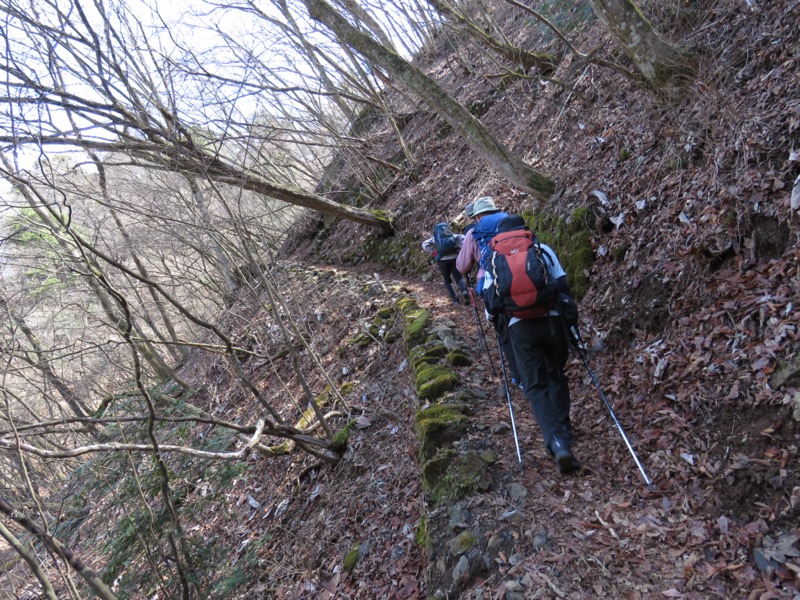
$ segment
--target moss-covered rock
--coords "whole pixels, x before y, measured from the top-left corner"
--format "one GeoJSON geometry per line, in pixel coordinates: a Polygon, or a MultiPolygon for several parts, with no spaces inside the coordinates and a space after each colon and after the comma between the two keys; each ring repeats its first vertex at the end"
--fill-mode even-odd
{"type": "Polygon", "coordinates": [[[473,360],[464,350],[460,349],[453,349],[446,355],[446,359],[448,363],[454,366],[467,366],[472,364],[473,360]]]}
{"type": "Polygon", "coordinates": [[[609,254],[611,258],[618,262],[622,262],[626,257],[627,253],[631,246],[632,245],[628,243],[624,243],[611,249],[609,254]]]}
{"type": "Polygon", "coordinates": [[[429,323],[431,315],[429,310],[421,308],[410,312],[406,316],[406,321],[405,338],[409,344],[422,339],[426,327],[429,323]]]}
{"type": "Polygon", "coordinates": [[[416,372],[422,365],[435,363],[440,358],[447,354],[447,349],[441,341],[435,339],[416,346],[409,351],[409,358],[416,372]]]}
{"type": "Polygon", "coordinates": [[[335,434],[328,448],[335,453],[340,455],[344,453],[347,447],[351,428],[356,423],[355,419],[352,419],[341,429],[335,434]]]}
{"type": "Polygon", "coordinates": [[[430,495],[433,504],[440,505],[451,503],[473,493],[487,491],[490,486],[488,474],[488,465],[475,453],[458,454],[452,451],[446,451],[437,454],[423,466],[423,487],[430,495]]]}
{"type": "Polygon", "coordinates": [[[365,260],[382,266],[402,275],[418,276],[428,270],[429,258],[421,247],[421,240],[411,235],[399,235],[388,237],[376,231],[369,234],[363,243],[354,247],[351,254],[344,257],[343,262],[354,264],[365,260]]]}
{"type": "Polygon", "coordinates": [[[430,366],[419,371],[416,380],[417,391],[419,399],[430,400],[439,398],[446,392],[453,389],[459,382],[460,378],[457,373],[446,367],[440,366],[430,366]]]}
{"type": "Polygon", "coordinates": [[[404,338],[406,341],[406,347],[410,350],[422,342],[424,338],[425,331],[430,321],[431,315],[430,311],[426,309],[420,308],[414,299],[410,297],[404,297],[397,301],[397,306],[405,321],[404,338]]]}
{"type": "Polygon", "coordinates": [[[425,491],[431,493],[435,490],[446,473],[449,465],[456,455],[455,451],[449,450],[438,452],[430,459],[425,462],[422,466],[422,484],[425,491]]]}
{"type": "Polygon", "coordinates": [[[345,343],[346,346],[356,346],[362,348],[367,346],[374,341],[374,337],[371,336],[364,333],[358,333],[352,338],[348,339],[345,343]]]}
{"type": "Polygon", "coordinates": [[[360,556],[360,550],[361,544],[358,542],[353,542],[350,549],[346,554],[343,560],[343,570],[346,572],[353,570],[358,563],[360,556]]]}
{"type": "Polygon", "coordinates": [[[446,427],[460,427],[464,421],[463,407],[459,405],[454,405],[434,404],[418,412],[415,419],[417,434],[421,440],[437,432],[446,427]]]}
{"type": "Polygon", "coordinates": [[[427,549],[429,545],[429,541],[427,529],[427,515],[423,513],[420,518],[415,537],[415,543],[419,546],[427,549]]]}
{"type": "Polygon", "coordinates": [[[397,300],[396,305],[399,311],[404,314],[409,310],[414,308],[418,308],[418,305],[414,299],[408,296],[406,296],[397,300]]]}
{"type": "Polygon", "coordinates": [[[480,538],[474,531],[466,530],[461,533],[447,543],[449,553],[453,556],[459,556],[467,552],[477,544],[480,538]]]}
{"type": "Polygon", "coordinates": [[[491,450],[485,450],[479,454],[480,459],[486,463],[487,465],[491,465],[496,463],[499,461],[499,457],[497,453],[491,450]]]}
{"type": "Polygon", "coordinates": [[[434,455],[448,445],[462,437],[467,422],[464,413],[465,406],[459,405],[434,404],[418,412],[415,419],[420,448],[420,456],[423,461],[434,455]]]}

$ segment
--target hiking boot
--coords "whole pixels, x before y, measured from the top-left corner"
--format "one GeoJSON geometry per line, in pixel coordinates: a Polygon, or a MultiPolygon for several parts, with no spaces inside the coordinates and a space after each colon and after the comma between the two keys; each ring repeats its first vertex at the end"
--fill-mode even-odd
{"type": "Polygon", "coordinates": [[[560,473],[565,474],[576,472],[582,468],[581,464],[564,442],[555,436],[552,440],[548,449],[555,459],[560,473]]]}
{"type": "Polygon", "coordinates": [[[467,306],[471,305],[471,300],[469,295],[466,291],[463,295],[463,299],[464,305],[468,305],[467,306]]]}

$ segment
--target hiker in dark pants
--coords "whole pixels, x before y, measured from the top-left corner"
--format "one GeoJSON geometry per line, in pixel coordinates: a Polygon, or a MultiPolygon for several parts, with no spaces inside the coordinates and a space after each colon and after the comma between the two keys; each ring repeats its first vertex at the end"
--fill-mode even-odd
{"type": "MultiPolygon", "coordinates": [[[[476,225],[467,231],[456,261],[457,268],[463,274],[470,273],[474,265],[478,264],[476,291],[481,296],[484,280],[485,270],[481,256],[480,244],[475,235],[477,230],[480,226],[480,221],[484,216],[500,212],[491,197],[482,197],[472,203],[468,204],[464,211],[467,216],[475,221],[476,225]]],[[[504,315],[500,315],[492,321],[499,335],[502,349],[508,365],[513,385],[520,386],[521,381],[514,353],[511,347],[508,331],[508,318],[504,315]]]]}
{"type": "MultiPolygon", "coordinates": [[[[567,377],[564,371],[569,351],[569,340],[559,312],[554,308],[543,307],[543,316],[528,318],[509,317],[503,313],[494,317],[500,323],[506,321],[511,352],[515,359],[517,372],[521,377],[523,392],[530,405],[542,432],[546,449],[555,458],[559,471],[564,474],[574,472],[582,467],[572,451],[572,429],[569,412],[571,403],[567,377]]],[[[474,210],[480,221],[473,234],[479,246],[485,248],[496,233],[501,221],[509,215],[497,211],[492,198],[482,198],[475,201],[474,210]],[[479,204],[486,207],[485,217],[479,216],[479,204]]],[[[543,261],[551,279],[557,282],[560,294],[572,298],[566,274],[552,249],[544,244],[539,244],[544,256],[543,261]]],[[[490,273],[486,273],[484,280],[485,294],[493,287],[490,273]]],[[[481,248],[481,257],[487,256],[481,248]]]]}
{"type": "Polygon", "coordinates": [[[530,319],[511,319],[509,327],[510,338],[523,384],[523,390],[543,434],[545,447],[555,459],[560,473],[569,473],[581,469],[581,464],[572,452],[572,428],[569,414],[571,401],[567,377],[564,372],[569,352],[569,344],[560,315],[551,310],[552,314],[530,319]]]}
{"type": "Polygon", "coordinates": [[[455,304],[470,304],[470,299],[465,280],[456,267],[456,260],[459,250],[464,238],[462,234],[453,234],[456,244],[453,250],[446,251],[443,253],[439,253],[434,236],[424,241],[422,245],[424,251],[428,253],[435,259],[442,277],[445,288],[451,300],[455,304]],[[451,282],[451,279],[459,289],[462,299],[460,300],[451,282]]]}

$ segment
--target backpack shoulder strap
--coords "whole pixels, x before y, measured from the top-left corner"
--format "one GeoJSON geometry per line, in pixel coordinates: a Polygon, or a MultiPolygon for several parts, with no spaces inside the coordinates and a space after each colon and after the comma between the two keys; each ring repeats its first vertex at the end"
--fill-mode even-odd
{"type": "Polygon", "coordinates": [[[550,263],[550,267],[555,265],[555,260],[552,249],[543,246],[537,236],[534,233],[533,241],[534,245],[538,248],[541,254],[545,256],[546,260],[550,263]]]}

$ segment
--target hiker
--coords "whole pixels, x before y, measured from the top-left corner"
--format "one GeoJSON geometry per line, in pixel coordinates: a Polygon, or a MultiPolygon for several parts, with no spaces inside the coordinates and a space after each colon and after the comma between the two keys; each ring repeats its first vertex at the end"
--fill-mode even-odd
{"type": "Polygon", "coordinates": [[[463,234],[454,234],[446,223],[438,223],[434,228],[434,235],[423,242],[422,247],[436,262],[443,279],[444,286],[453,303],[469,305],[470,299],[465,280],[456,268],[456,258],[464,238],[463,234]],[[452,284],[451,279],[455,282],[461,293],[461,301],[452,284]]]}
{"type": "Polygon", "coordinates": [[[474,228],[478,224],[474,216],[474,202],[469,202],[464,209],[464,213],[470,221],[468,225],[464,229],[463,234],[466,236],[470,230],[474,228]]]}
{"type": "MultiPolygon", "coordinates": [[[[475,234],[480,226],[480,221],[484,216],[501,214],[504,218],[508,213],[500,213],[491,197],[482,197],[465,207],[465,214],[475,221],[476,225],[467,232],[456,260],[456,265],[459,272],[465,275],[470,273],[474,265],[478,265],[475,290],[480,297],[483,289],[485,270],[481,255],[480,246],[475,234]]],[[[504,315],[498,315],[492,322],[499,336],[504,355],[510,371],[512,384],[521,388],[521,382],[515,356],[511,346],[508,331],[508,318],[504,315]]]]}
{"type": "MultiPolygon", "coordinates": [[[[556,300],[568,302],[578,311],[567,281],[566,274],[552,249],[534,240],[537,245],[542,267],[552,284],[553,302],[541,308],[522,312],[526,317],[509,316],[507,311],[497,315],[497,320],[508,319],[507,327],[510,345],[522,383],[523,392],[542,431],[546,449],[555,458],[559,471],[563,474],[574,472],[582,467],[572,451],[572,429],[570,419],[570,396],[567,377],[564,371],[569,352],[569,340],[561,315],[555,307],[556,300]]],[[[497,209],[491,196],[475,200],[473,211],[479,222],[473,233],[486,269],[491,241],[499,230],[506,230],[502,221],[514,219],[523,224],[521,217],[511,217],[497,209]]],[[[496,312],[491,294],[496,294],[496,284],[488,268],[483,281],[484,301],[496,312]]],[[[570,320],[577,321],[577,314],[569,316],[570,320]]],[[[523,260],[523,271],[528,269],[527,263],[523,260]]]]}
{"type": "Polygon", "coordinates": [[[470,202],[464,209],[464,214],[471,220],[464,231],[464,238],[456,260],[456,268],[463,275],[468,276],[474,265],[478,264],[478,271],[476,281],[476,293],[478,285],[482,285],[484,271],[480,263],[480,256],[478,248],[473,236],[473,231],[477,224],[477,220],[474,215],[474,203],[470,202]]]}

